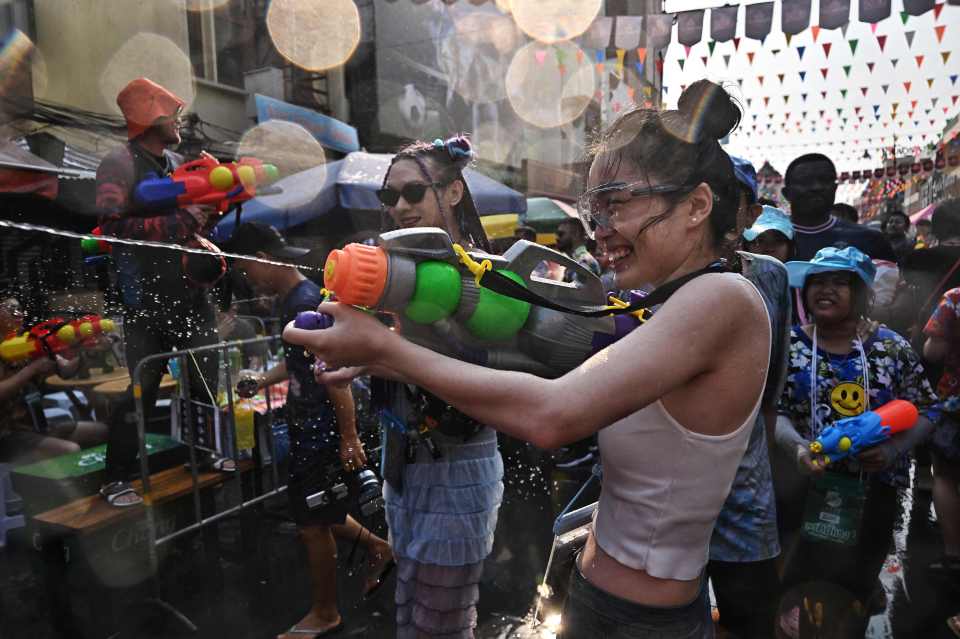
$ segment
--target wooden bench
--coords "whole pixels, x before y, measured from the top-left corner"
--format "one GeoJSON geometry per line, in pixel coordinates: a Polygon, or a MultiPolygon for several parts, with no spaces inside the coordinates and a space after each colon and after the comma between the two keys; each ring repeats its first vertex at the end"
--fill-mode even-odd
{"type": "MultiPolygon", "coordinates": [[[[110,505],[98,494],[81,498],[35,516],[34,520],[38,523],[67,530],[81,535],[89,533],[114,523],[121,518],[143,516],[145,508],[143,504],[123,508],[110,505]]],[[[156,506],[191,493],[193,489],[192,477],[189,468],[178,466],[151,475],[151,496],[156,506]]],[[[198,485],[200,489],[206,489],[233,479],[233,474],[214,471],[198,472],[198,485]]],[[[245,460],[239,463],[239,472],[245,472],[253,468],[253,462],[245,460]]],[[[142,480],[137,480],[131,484],[139,494],[143,495],[142,480]]]]}

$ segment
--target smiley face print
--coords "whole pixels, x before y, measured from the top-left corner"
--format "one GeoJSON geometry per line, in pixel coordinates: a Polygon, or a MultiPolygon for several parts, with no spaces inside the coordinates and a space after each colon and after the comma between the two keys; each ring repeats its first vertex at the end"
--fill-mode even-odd
{"type": "Polygon", "coordinates": [[[859,415],[866,411],[865,400],[865,392],[863,386],[855,382],[844,382],[837,385],[831,392],[831,405],[836,412],[845,417],[849,417],[859,415]]]}

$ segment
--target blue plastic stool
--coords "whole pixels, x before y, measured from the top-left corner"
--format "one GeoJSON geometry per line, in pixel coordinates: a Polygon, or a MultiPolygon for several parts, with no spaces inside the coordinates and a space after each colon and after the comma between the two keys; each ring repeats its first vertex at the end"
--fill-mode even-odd
{"type": "Polygon", "coordinates": [[[10,504],[21,500],[13,491],[12,484],[10,477],[10,466],[7,464],[0,464],[0,548],[4,548],[6,544],[6,537],[8,531],[25,526],[23,514],[11,516],[7,514],[7,510],[10,504]]]}

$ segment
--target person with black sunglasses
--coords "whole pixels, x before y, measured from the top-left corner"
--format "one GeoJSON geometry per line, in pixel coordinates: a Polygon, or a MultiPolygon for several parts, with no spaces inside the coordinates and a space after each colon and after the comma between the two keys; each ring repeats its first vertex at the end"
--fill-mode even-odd
{"type": "MultiPolygon", "coordinates": [[[[496,432],[420,387],[375,379],[372,386],[373,402],[380,411],[385,450],[383,467],[385,509],[398,575],[396,594],[397,637],[472,637],[477,618],[476,607],[484,561],[491,551],[503,490],[503,462],[499,452],[496,432]]],[[[437,227],[447,232],[454,241],[472,250],[490,250],[463,172],[475,155],[468,139],[458,136],[445,141],[416,142],[400,150],[393,158],[377,196],[383,204],[382,229],[437,227]]],[[[433,327],[410,324],[403,328],[406,337],[433,332],[433,327]]]]}
{"type": "MultiPolygon", "coordinates": [[[[635,109],[624,114],[603,134],[592,152],[588,196],[579,208],[593,223],[600,248],[612,258],[618,287],[632,289],[651,282],[656,288],[684,277],[684,282],[646,323],[557,380],[476,366],[418,347],[365,314],[333,302],[318,309],[334,316],[333,328],[308,332],[288,325],[283,338],[313,351],[330,366],[359,366],[400,381],[419,385],[481,422],[547,450],[598,433],[604,481],[591,532],[573,570],[559,635],[566,639],[629,639],[649,636],[694,638],[712,636],[704,579],[711,531],[731,486],[760,409],[770,361],[772,326],[759,291],[742,276],[724,271],[719,259],[727,252],[726,239],[736,227],[740,193],[730,158],[718,143],[739,123],[740,111],[721,86],[702,80],[686,88],[676,110],[635,109]]],[[[325,382],[347,378],[358,369],[324,372],[325,382]]]]}

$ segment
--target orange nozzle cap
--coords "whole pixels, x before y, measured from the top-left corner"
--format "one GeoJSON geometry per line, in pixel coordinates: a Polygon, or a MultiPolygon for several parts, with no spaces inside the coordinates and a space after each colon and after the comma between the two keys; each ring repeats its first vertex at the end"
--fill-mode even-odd
{"type": "Polygon", "coordinates": [[[892,434],[912,428],[918,419],[918,410],[912,403],[904,400],[893,400],[875,410],[881,419],[881,425],[889,427],[892,434]]]}
{"type": "Polygon", "coordinates": [[[342,250],[333,250],[328,257],[324,269],[324,286],[336,294],[338,300],[348,304],[369,307],[375,306],[381,299],[387,280],[388,270],[386,253],[382,248],[355,243],[346,245],[342,250]]]}

